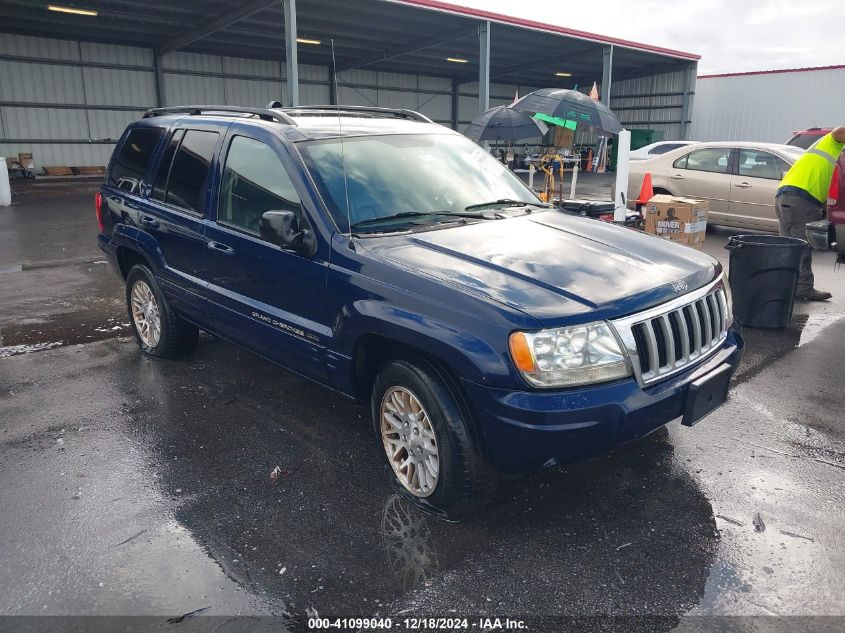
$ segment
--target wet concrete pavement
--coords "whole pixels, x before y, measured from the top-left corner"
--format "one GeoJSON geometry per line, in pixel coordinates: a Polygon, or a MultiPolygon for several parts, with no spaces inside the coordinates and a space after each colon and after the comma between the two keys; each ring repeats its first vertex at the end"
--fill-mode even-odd
{"type": "MultiPolygon", "coordinates": [[[[101,263],[93,244],[94,210],[80,203],[44,203],[47,220],[90,235],[71,247],[73,262],[42,261],[32,269],[5,250],[0,257],[12,272],[0,273],[0,329],[7,355],[0,363],[0,614],[140,614],[167,617],[209,607],[205,615],[280,615],[289,630],[302,629],[306,614],[361,616],[383,614],[527,616],[656,615],[648,630],[684,628],[683,615],[845,615],[845,433],[840,414],[845,398],[840,382],[845,366],[845,272],[834,273],[830,255],[815,258],[819,285],[835,292],[833,303],[798,305],[793,327],[777,332],[747,330],[748,352],[729,403],[693,429],[672,422],[665,430],[592,461],[504,482],[495,502],[473,521],[454,525],[419,513],[394,494],[380,466],[378,448],[365,421],[368,411],[226,343],[204,336],[195,355],[179,361],[146,360],[118,327],[124,322],[121,285],[101,263]],[[31,354],[19,347],[61,342],[60,346],[31,354]],[[268,477],[277,465],[281,472],[275,483],[268,477]]],[[[4,243],[35,244],[39,238],[7,234],[35,230],[4,218],[4,243]]],[[[725,230],[710,233],[706,249],[724,260],[725,230]]],[[[90,190],[82,187],[67,198],[90,200],[90,190]]],[[[753,618],[737,623],[753,631],[753,618]]],[[[554,621],[534,630],[555,630],[554,621]]]]}

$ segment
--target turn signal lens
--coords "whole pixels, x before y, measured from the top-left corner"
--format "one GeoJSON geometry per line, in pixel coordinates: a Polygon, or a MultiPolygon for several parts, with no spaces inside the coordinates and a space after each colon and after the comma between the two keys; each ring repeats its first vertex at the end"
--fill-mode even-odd
{"type": "Polygon", "coordinates": [[[514,332],[509,339],[509,344],[511,355],[517,368],[522,372],[531,372],[535,370],[536,366],[525,334],[521,332],[514,332]]]}

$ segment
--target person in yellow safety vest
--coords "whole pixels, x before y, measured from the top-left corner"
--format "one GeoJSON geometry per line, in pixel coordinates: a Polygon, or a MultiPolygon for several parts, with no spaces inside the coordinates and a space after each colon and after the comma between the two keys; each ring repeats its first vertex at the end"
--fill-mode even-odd
{"type": "MultiPolygon", "coordinates": [[[[819,139],[798,159],[784,176],[777,190],[775,204],[779,223],[780,235],[806,239],[806,224],[824,218],[830,186],[835,167],[845,145],[845,126],[841,126],[819,139]]],[[[802,258],[796,296],[801,299],[811,301],[823,301],[831,298],[831,293],[814,288],[814,279],[811,263],[812,251],[808,245],[802,258]]]]}

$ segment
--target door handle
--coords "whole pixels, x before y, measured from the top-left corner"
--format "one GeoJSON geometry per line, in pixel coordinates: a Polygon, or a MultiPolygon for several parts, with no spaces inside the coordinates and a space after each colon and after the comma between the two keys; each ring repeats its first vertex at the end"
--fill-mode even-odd
{"type": "Polygon", "coordinates": [[[748,188],[752,187],[752,185],[746,182],[742,182],[735,185],[734,186],[738,188],[748,188]]]}
{"type": "Polygon", "coordinates": [[[221,255],[231,256],[235,254],[234,249],[224,244],[217,242],[211,241],[207,243],[207,249],[221,255]]]}
{"type": "Polygon", "coordinates": [[[682,174],[675,174],[669,177],[676,180],[681,180],[685,178],[682,174]]]}
{"type": "Polygon", "coordinates": [[[144,226],[151,228],[159,228],[159,221],[153,217],[143,215],[139,217],[139,223],[144,226]]]}

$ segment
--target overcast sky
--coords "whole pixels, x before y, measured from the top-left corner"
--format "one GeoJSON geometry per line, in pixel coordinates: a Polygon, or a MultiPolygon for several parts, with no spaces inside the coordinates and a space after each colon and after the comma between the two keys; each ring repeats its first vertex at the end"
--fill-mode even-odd
{"type": "Polygon", "coordinates": [[[700,54],[699,74],[734,72],[845,64],[845,0],[674,0],[597,0],[596,5],[555,1],[540,3],[509,0],[450,0],[456,4],[498,12],[586,31],[700,54]]]}

